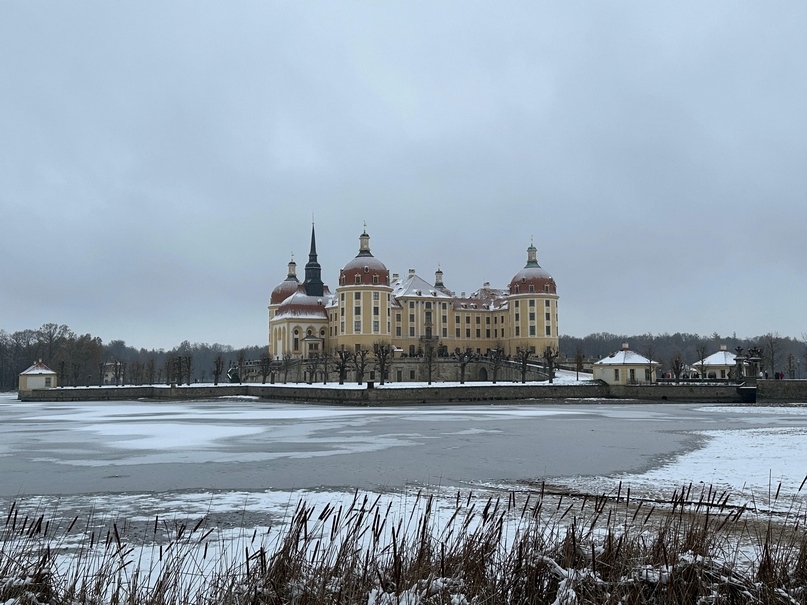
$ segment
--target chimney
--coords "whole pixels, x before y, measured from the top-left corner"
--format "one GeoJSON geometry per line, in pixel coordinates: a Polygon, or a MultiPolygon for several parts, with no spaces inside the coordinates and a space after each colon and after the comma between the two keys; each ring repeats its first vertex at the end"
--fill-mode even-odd
{"type": "Polygon", "coordinates": [[[622,344],[622,350],[625,351],[629,350],[629,343],[626,342],[622,344]]]}
{"type": "Polygon", "coordinates": [[[415,269],[409,269],[408,272],[408,277],[412,277],[415,276],[415,269]]]}
{"type": "Polygon", "coordinates": [[[720,345],[720,350],[723,351],[727,351],[727,345],[723,344],[720,345]]]}
{"type": "Polygon", "coordinates": [[[397,273],[393,273],[392,276],[392,280],[393,282],[398,280],[399,278],[399,274],[397,273]]]}

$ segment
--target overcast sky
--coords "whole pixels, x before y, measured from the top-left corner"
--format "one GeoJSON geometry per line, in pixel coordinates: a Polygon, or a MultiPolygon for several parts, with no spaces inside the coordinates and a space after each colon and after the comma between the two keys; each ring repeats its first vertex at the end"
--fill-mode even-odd
{"type": "Polygon", "coordinates": [[[314,212],[324,282],[335,288],[340,267],[355,256],[365,220],[374,254],[396,273],[412,268],[429,281],[440,262],[448,288],[471,293],[485,281],[502,288],[525,263],[531,235],[541,264],[557,281],[561,334],[693,332],[751,336],[773,331],[796,337],[807,330],[807,3],[797,2],[379,2],[4,2],[0,3],[0,328],[12,331],[52,322],[139,347],[172,347],[181,341],[266,344],[269,293],[284,277],[292,250],[302,274],[314,212]]]}

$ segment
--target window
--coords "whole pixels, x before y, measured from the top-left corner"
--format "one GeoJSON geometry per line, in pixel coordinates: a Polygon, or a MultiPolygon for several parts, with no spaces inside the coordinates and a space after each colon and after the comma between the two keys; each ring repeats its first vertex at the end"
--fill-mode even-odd
{"type": "Polygon", "coordinates": [[[481,334],[481,331],[478,327],[476,330],[476,338],[480,338],[481,334]]]}
{"type": "Polygon", "coordinates": [[[493,321],[494,325],[498,324],[497,323],[497,320],[498,318],[494,316],[493,321]]]}
{"type": "Polygon", "coordinates": [[[374,316],[378,316],[380,315],[379,308],[378,306],[374,306],[373,309],[373,314],[374,316]]]}
{"type": "Polygon", "coordinates": [[[379,300],[379,293],[377,292],[373,292],[372,295],[373,300],[375,301],[379,300]]]}
{"type": "Polygon", "coordinates": [[[535,314],[534,312],[530,312],[529,315],[529,321],[535,321],[535,314]]]}
{"type": "Polygon", "coordinates": [[[475,321],[476,324],[479,325],[480,325],[481,321],[481,317],[480,316],[476,316],[475,321]]]}
{"type": "Polygon", "coordinates": [[[402,318],[402,314],[400,313],[396,313],[396,322],[401,322],[402,318]]]}
{"type": "Polygon", "coordinates": [[[629,378],[630,382],[635,382],[636,380],[635,373],[635,369],[631,368],[629,371],[629,378]]]}
{"type": "Polygon", "coordinates": [[[490,325],[491,321],[490,320],[490,316],[486,316],[486,321],[486,325],[490,325]]]}
{"type": "Polygon", "coordinates": [[[373,332],[379,332],[379,322],[378,320],[374,320],[373,323],[373,332]]]}
{"type": "Polygon", "coordinates": [[[409,303],[409,307],[410,309],[414,309],[414,301],[410,301],[409,303]]]}
{"type": "Polygon", "coordinates": [[[444,315],[442,317],[442,323],[447,323],[447,317],[448,316],[444,315]]]}
{"type": "Polygon", "coordinates": [[[487,329],[486,330],[486,335],[485,337],[489,339],[490,338],[490,334],[491,332],[489,328],[487,329]]]}
{"type": "Polygon", "coordinates": [[[529,307],[534,307],[535,305],[535,301],[534,299],[530,299],[529,302],[529,307]]]}
{"type": "Polygon", "coordinates": [[[498,338],[498,329],[494,329],[494,338],[498,338]]]}
{"type": "Polygon", "coordinates": [[[534,285],[529,285],[529,292],[533,292],[535,291],[534,289],[534,285]]]}
{"type": "Polygon", "coordinates": [[[402,329],[401,331],[401,326],[396,326],[396,336],[400,337],[402,334],[401,335],[402,329]]]}
{"type": "Polygon", "coordinates": [[[447,329],[448,328],[444,327],[442,329],[442,337],[445,338],[447,337],[447,329]]]}
{"type": "Polygon", "coordinates": [[[515,313],[515,320],[516,322],[520,321],[520,315],[519,313],[515,313]]]}
{"type": "Polygon", "coordinates": [[[545,307],[550,307],[550,300],[545,300],[545,307]]]}
{"type": "Polygon", "coordinates": [[[519,293],[519,286],[517,285],[513,288],[515,289],[515,293],[519,293]]]}
{"type": "Polygon", "coordinates": [[[458,324],[460,323],[460,319],[459,315],[456,315],[455,318],[455,323],[458,324]]]}
{"type": "Polygon", "coordinates": [[[515,336],[519,336],[520,334],[520,329],[517,325],[515,328],[515,336]]]}
{"type": "Polygon", "coordinates": [[[355,292],[354,295],[354,300],[360,300],[361,298],[361,293],[359,292],[355,292]]]}
{"type": "Polygon", "coordinates": [[[293,340],[293,349],[294,351],[298,351],[299,349],[299,337],[295,336],[293,340]]]}
{"type": "Polygon", "coordinates": [[[546,336],[550,336],[551,334],[551,328],[550,326],[546,326],[546,336]]]}
{"type": "MultiPolygon", "coordinates": [[[[644,370],[645,381],[647,382],[651,382],[651,371],[647,369],[644,370]]],[[[722,378],[725,378],[725,370],[721,370],[722,378]]]]}
{"type": "MultiPolygon", "coordinates": [[[[378,284],[379,282],[379,280],[378,275],[373,275],[373,284],[378,284]]],[[[376,292],[375,294],[377,294],[376,292]]]]}
{"type": "Polygon", "coordinates": [[[427,309],[431,309],[432,307],[432,303],[428,301],[425,304],[425,308],[427,309]]]}
{"type": "Polygon", "coordinates": [[[340,316],[343,317],[345,316],[345,309],[346,308],[342,307],[340,309],[340,316]]]}
{"type": "Polygon", "coordinates": [[[361,322],[360,320],[356,320],[355,322],[354,320],[354,333],[361,333],[361,322]]]}
{"type": "Polygon", "coordinates": [[[445,303],[441,303],[441,308],[444,310],[448,309],[447,308],[447,304],[444,302],[445,303]]]}
{"type": "Polygon", "coordinates": [[[402,381],[402,370],[397,370],[396,375],[398,383],[402,381]]]}
{"type": "Polygon", "coordinates": [[[455,336],[456,338],[460,338],[461,334],[461,330],[460,328],[456,328],[455,331],[455,336]]]}
{"type": "Polygon", "coordinates": [[[470,328],[466,329],[466,338],[470,338],[470,329],[468,329],[470,328]]]}
{"type": "Polygon", "coordinates": [[[354,315],[361,315],[361,307],[359,306],[355,306],[354,309],[354,315]]]}
{"type": "Polygon", "coordinates": [[[534,325],[530,325],[532,326],[529,326],[529,335],[531,336],[535,336],[536,334],[535,326],[534,325]]]}
{"type": "Polygon", "coordinates": [[[342,335],[343,334],[345,333],[345,321],[341,321],[340,327],[342,335]]]}
{"type": "Polygon", "coordinates": [[[414,380],[415,378],[415,372],[414,370],[410,370],[409,375],[410,380],[414,380]]]}
{"type": "MultiPolygon", "coordinates": [[[[721,369],[720,372],[721,376],[720,377],[721,379],[725,379],[726,377],[726,371],[725,369],[721,369]]],[[[649,371],[645,370],[646,374],[649,371]]],[[[647,378],[646,379],[647,381],[647,378]]]]}
{"type": "Polygon", "coordinates": [[[551,313],[546,311],[545,316],[546,321],[550,321],[551,319],[551,313]]]}
{"type": "Polygon", "coordinates": [[[518,301],[515,301],[515,307],[518,308],[519,308],[520,304],[520,301],[516,300],[518,301]]]}
{"type": "Polygon", "coordinates": [[[341,293],[341,301],[344,301],[345,299],[345,293],[341,293]]]}
{"type": "Polygon", "coordinates": [[[415,329],[414,327],[410,327],[409,334],[410,337],[414,337],[415,335],[415,329]]]}
{"type": "Polygon", "coordinates": [[[361,284],[361,278],[359,274],[356,274],[355,277],[355,283],[357,284],[361,284]]]}
{"type": "Polygon", "coordinates": [[[465,322],[466,324],[470,324],[470,319],[471,319],[469,315],[466,315],[465,318],[465,322]]]}
{"type": "Polygon", "coordinates": [[[425,314],[425,322],[427,323],[431,323],[432,321],[432,312],[430,311],[426,311],[425,314]]]}
{"type": "Polygon", "coordinates": [[[51,382],[52,378],[50,377],[45,377],[45,387],[47,388],[51,387],[51,382]]]}
{"type": "Polygon", "coordinates": [[[618,382],[620,379],[620,373],[618,368],[615,368],[614,371],[614,380],[618,382]]]}
{"type": "Polygon", "coordinates": [[[544,286],[544,290],[545,292],[549,292],[549,285],[547,284],[545,285],[544,286]]]}
{"type": "Polygon", "coordinates": [[[410,323],[414,323],[415,319],[415,315],[410,313],[409,317],[409,321],[410,323]]]}

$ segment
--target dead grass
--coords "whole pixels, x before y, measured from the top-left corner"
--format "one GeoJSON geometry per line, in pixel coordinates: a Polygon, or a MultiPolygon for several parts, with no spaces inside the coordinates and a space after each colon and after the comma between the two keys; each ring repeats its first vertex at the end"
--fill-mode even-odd
{"type": "Polygon", "coordinates": [[[691,484],[660,503],[631,500],[629,492],[595,496],[550,496],[542,489],[487,499],[458,493],[449,505],[429,494],[418,494],[405,512],[393,511],[392,500],[357,493],[351,502],[329,504],[319,510],[301,501],[283,529],[259,536],[257,529],[225,540],[204,519],[183,523],[156,519],[147,532],[119,520],[98,521],[92,514],[66,519],[38,510],[26,513],[15,503],[8,511],[0,538],[0,604],[273,604],[452,605],[494,603],[535,604],[746,603],[807,605],[807,535],[804,529],[804,511],[795,504],[783,513],[763,515],[749,507],[730,503],[728,496],[708,488],[693,496],[691,484]]]}

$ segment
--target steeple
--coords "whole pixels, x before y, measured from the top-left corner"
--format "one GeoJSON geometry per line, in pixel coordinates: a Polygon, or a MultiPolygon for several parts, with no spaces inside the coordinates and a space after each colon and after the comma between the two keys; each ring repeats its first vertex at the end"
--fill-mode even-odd
{"type": "Polygon", "coordinates": [[[442,288],[444,287],[443,278],[443,273],[441,269],[439,264],[438,263],[438,268],[436,272],[435,273],[435,281],[434,286],[438,288],[442,288]]]}
{"type": "Polygon", "coordinates": [[[364,224],[364,230],[360,237],[360,248],[358,256],[372,256],[370,251],[369,240],[370,238],[366,231],[366,221],[364,224]]]}
{"type": "Polygon", "coordinates": [[[324,293],[324,286],[321,277],[321,267],[317,260],[316,242],[315,233],[315,227],[312,220],[311,245],[309,255],[309,260],[305,267],[305,279],[304,284],[307,295],[321,297],[324,293]]]}
{"type": "Polygon", "coordinates": [[[292,252],[290,263],[288,265],[288,272],[287,279],[297,281],[296,272],[296,263],[294,260],[294,256],[292,252]]]}
{"type": "Polygon", "coordinates": [[[531,238],[531,243],[527,250],[528,259],[525,268],[541,267],[540,266],[537,261],[537,250],[534,245],[532,241],[532,235],[531,238]]]}

